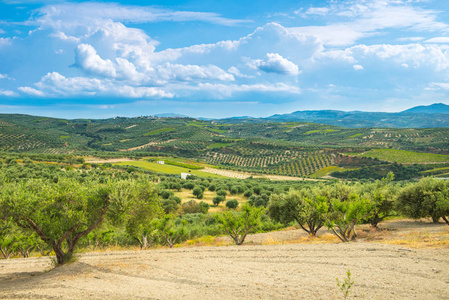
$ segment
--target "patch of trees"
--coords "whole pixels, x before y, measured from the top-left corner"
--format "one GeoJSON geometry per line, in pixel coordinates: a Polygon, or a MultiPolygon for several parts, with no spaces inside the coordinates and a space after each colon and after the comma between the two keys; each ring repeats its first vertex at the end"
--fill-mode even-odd
{"type": "Polygon", "coordinates": [[[424,165],[415,165],[407,166],[400,164],[394,163],[392,164],[383,165],[375,166],[364,166],[361,168],[356,170],[338,171],[331,173],[331,176],[338,178],[349,179],[370,179],[379,180],[386,176],[390,172],[394,173],[395,177],[395,180],[399,181],[404,180],[409,180],[421,176],[421,172],[427,169],[424,165]]]}

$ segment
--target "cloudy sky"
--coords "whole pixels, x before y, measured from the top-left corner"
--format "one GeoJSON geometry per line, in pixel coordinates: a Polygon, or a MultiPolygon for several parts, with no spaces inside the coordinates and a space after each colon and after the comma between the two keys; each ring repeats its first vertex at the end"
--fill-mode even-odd
{"type": "Polygon", "coordinates": [[[139,0],[108,2],[41,0],[0,0],[0,112],[66,117],[104,118],[118,116],[137,116],[168,112],[198,117],[263,116],[300,110],[322,109],[378,111],[399,111],[418,105],[426,105],[438,102],[449,104],[449,1],[443,0],[295,0],[225,0],[139,0]]]}

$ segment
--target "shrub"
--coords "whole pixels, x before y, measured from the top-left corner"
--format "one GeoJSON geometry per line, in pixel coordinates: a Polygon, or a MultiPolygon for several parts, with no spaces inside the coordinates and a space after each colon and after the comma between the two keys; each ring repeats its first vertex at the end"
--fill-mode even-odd
{"type": "Polygon", "coordinates": [[[219,196],[226,197],[227,193],[226,190],[222,189],[218,190],[217,190],[216,194],[219,196]]]}
{"type": "Polygon", "coordinates": [[[214,205],[214,206],[218,206],[220,203],[225,201],[225,197],[221,196],[217,196],[213,198],[212,201],[214,205]]]}
{"type": "Polygon", "coordinates": [[[185,214],[202,213],[203,210],[202,209],[201,205],[194,200],[192,200],[183,204],[182,205],[182,209],[185,214]]]}
{"type": "Polygon", "coordinates": [[[234,209],[238,207],[239,203],[236,199],[231,199],[233,200],[228,200],[226,203],[226,207],[230,209],[234,209]]]}

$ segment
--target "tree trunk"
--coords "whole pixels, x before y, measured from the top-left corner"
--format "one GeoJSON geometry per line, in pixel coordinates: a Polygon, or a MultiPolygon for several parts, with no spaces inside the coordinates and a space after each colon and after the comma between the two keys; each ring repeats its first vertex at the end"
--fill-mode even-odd
{"type": "Polygon", "coordinates": [[[439,222],[440,217],[438,216],[432,216],[432,220],[434,224],[440,223],[439,222]]]}
{"type": "Polygon", "coordinates": [[[53,249],[55,253],[57,261],[57,264],[60,265],[64,264],[65,262],[66,255],[65,254],[61,248],[61,247],[57,245],[53,245],[53,249]]]}

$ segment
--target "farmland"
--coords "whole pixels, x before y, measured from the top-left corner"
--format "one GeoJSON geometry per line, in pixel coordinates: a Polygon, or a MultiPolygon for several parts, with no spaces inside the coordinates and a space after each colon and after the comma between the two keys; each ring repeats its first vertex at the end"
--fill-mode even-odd
{"type": "MultiPolygon", "coordinates": [[[[177,173],[200,168],[205,166],[255,174],[279,176],[310,177],[329,176],[328,168],[341,171],[357,169],[364,165],[372,165],[374,159],[382,162],[385,170],[389,169],[388,164],[397,163],[407,165],[415,164],[426,165],[425,171],[445,167],[449,162],[449,128],[408,129],[404,128],[347,128],[320,124],[299,122],[241,123],[228,123],[199,120],[188,118],[160,118],[152,117],[118,118],[99,120],[66,120],[20,115],[0,115],[0,151],[6,152],[67,155],[73,153],[88,157],[93,156],[109,158],[128,157],[155,161],[162,156],[167,162],[174,161],[174,165],[185,169],[163,167],[149,163],[134,162],[134,167],[142,167],[156,172],[177,173]]],[[[389,171],[378,171],[384,175],[389,171]]]]}
{"type": "Polygon", "coordinates": [[[419,153],[410,151],[389,149],[374,149],[360,155],[360,156],[367,157],[376,158],[380,160],[405,164],[419,164],[444,163],[449,163],[449,155],[434,154],[428,153],[419,153]]]}
{"type": "Polygon", "coordinates": [[[208,173],[197,170],[176,166],[165,164],[160,164],[148,161],[129,161],[125,162],[120,162],[114,163],[114,165],[129,166],[133,166],[152,171],[159,173],[173,174],[188,173],[201,177],[210,178],[222,178],[223,176],[208,173]]]}

